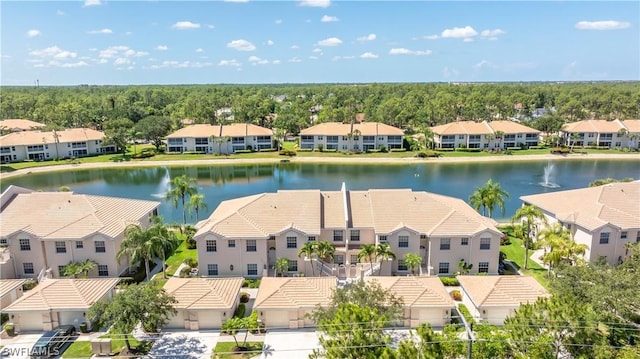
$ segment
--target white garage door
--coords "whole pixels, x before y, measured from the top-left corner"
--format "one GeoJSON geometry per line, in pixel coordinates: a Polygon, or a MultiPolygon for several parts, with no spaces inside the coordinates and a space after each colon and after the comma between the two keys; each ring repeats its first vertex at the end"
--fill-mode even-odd
{"type": "Polygon", "coordinates": [[[43,327],[42,314],[40,313],[21,313],[14,315],[18,318],[18,322],[20,327],[20,331],[43,331],[43,327]]]}
{"type": "Polygon", "coordinates": [[[421,323],[429,323],[433,327],[440,327],[444,325],[443,320],[443,314],[441,309],[421,309],[419,317],[421,323]]]}
{"type": "Polygon", "coordinates": [[[165,328],[174,329],[184,329],[184,319],[183,312],[182,310],[178,310],[176,315],[169,319],[168,323],[165,326],[165,328]]]}
{"type": "Polygon", "coordinates": [[[221,326],[220,316],[221,314],[217,311],[200,311],[196,314],[198,315],[199,329],[202,330],[219,329],[221,326]]]}
{"type": "Polygon", "coordinates": [[[289,327],[289,315],[288,311],[281,311],[265,310],[265,324],[267,329],[271,328],[288,329],[289,327]]]}
{"type": "Polygon", "coordinates": [[[80,324],[86,319],[82,316],[83,312],[59,312],[60,323],[58,324],[63,325],[74,325],[77,331],[79,328],[80,324]]]}

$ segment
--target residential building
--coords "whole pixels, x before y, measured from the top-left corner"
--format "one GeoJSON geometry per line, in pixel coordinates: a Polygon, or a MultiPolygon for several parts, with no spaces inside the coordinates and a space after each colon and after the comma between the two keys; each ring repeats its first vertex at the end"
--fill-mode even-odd
{"type": "Polygon", "coordinates": [[[120,278],[91,278],[89,279],[46,279],[3,310],[10,316],[10,320],[15,326],[17,332],[51,330],[61,325],[74,325],[79,331],[79,325],[87,321],[86,316],[88,311],[96,302],[111,300],[115,294],[115,287],[120,278]]]}
{"type": "Polygon", "coordinates": [[[273,148],[273,130],[251,124],[238,124],[224,125],[196,124],[185,127],[174,132],[167,136],[167,152],[200,152],[210,154],[214,153],[219,154],[226,154],[233,153],[240,150],[260,150],[273,148]]]}
{"type": "Polygon", "coordinates": [[[527,205],[532,205],[541,209],[544,214],[549,225],[560,222],[564,227],[569,229],[574,240],[580,244],[588,245],[584,258],[588,261],[594,262],[603,259],[612,265],[618,264],[629,254],[627,243],[640,242],[640,181],[613,183],[601,186],[519,197],[527,205]]]}
{"type": "Polygon", "coordinates": [[[29,131],[44,128],[45,126],[44,124],[29,120],[23,119],[6,119],[4,120],[0,120],[0,132],[4,133],[11,132],[29,131]]]}
{"type": "Polygon", "coordinates": [[[462,200],[426,192],[415,192],[408,189],[373,189],[365,191],[348,191],[343,183],[341,191],[290,190],[258,194],[222,202],[209,218],[196,224],[198,231],[194,237],[198,250],[199,273],[206,276],[232,276],[259,277],[271,273],[278,257],[289,260],[289,274],[303,273],[307,276],[318,275],[319,271],[342,278],[372,275],[369,264],[356,266],[358,253],[365,244],[389,243],[397,258],[374,266],[374,272],[385,275],[408,274],[409,270],[402,260],[407,253],[419,254],[423,260],[419,273],[447,275],[455,274],[460,259],[472,264],[474,273],[497,273],[501,233],[495,228],[496,222],[480,215],[462,200]],[[332,262],[326,263],[320,258],[299,258],[298,251],[307,241],[329,241],[335,247],[335,255],[332,262]]]}
{"type": "Polygon", "coordinates": [[[156,215],[159,202],[79,194],[71,192],[39,192],[11,185],[0,197],[0,214],[2,218],[0,229],[0,246],[5,246],[16,278],[40,278],[47,272],[56,277],[60,277],[61,268],[68,263],[83,261],[89,259],[97,262],[97,266],[88,276],[113,277],[125,273],[129,264],[125,257],[120,261],[115,259],[124,238],[125,227],[130,224],[138,224],[145,228],[149,225],[152,216],[156,215]]]}
{"type": "Polygon", "coordinates": [[[455,306],[454,302],[441,281],[438,277],[395,276],[393,277],[367,277],[367,281],[374,281],[380,284],[381,287],[387,290],[396,296],[403,298],[403,318],[400,326],[414,328],[424,323],[428,323],[433,327],[443,327],[450,322],[451,312],[455,306]]]}
{"type": "Polygon", "coordinates": [[[539,131],[512,121],[500,120],[487,122],[461,121],[453,122],[430,128],[434,134],[435,148],[457,148],[461,147],[466,148],[493,149],[505,149],[510,147],[533,146],[538,145],[540,133],[539,131]]]}
{"type": "Polygon", "coordinates": [[[28,131],[14,132],[0,137],[0,162],[5,163],[15,161],[33,160],[37,161],[54,159],[59,158],[71,158],[117,152],[115,146],[103,144],[104,133],[96,130],[85,128],[75,128],[61,131],[52,131],[48,132],[38,131],[28,131]]]}
{"type": "Polygon", "coordinates": [[[266,329],[294,329],[312,326],[316,325],[309,316],[317,306],[328,306],[331,301],[331,297],[336,288],[337,282],[336,277],[316,277],[312,278],[302,277],[291,278],[283,277],[264,277],[261,281],[257,297],[254,303],[254,309],[258,311],[258,317],[265,325],[266,329]]]}
{"type": "Polygon", "coordinates": [[[640,149],[640,120],[626,120],[622,121],[618,120],[609,121],[605,120],[585,120],[571,123],[565,124],[560,132],[561,137],[566,145],[575,147],[596,146],[607,147],[612,148],[616,147],[633,148],[640,149]]]}
{"type": "Polygon", "coordinates": [[[239,302],[239,294],[244,278],[181,278],[171,277],[163,287],[167,294],[174,296],[177,302],[174,306],[177,312],[164,327],[174,329],[203,330],[219,329],[224,321],[232,317],[239,302]]]}
{"type": "Polygon", "coordinates": [[[4,279],[0,281],[0,308],[4,309],[23,295],[23,286],[27,279],[4,279]]]}
{"type": "Polygon", "coordinates": [[[468,309],[475,320],[493,325],[503,325],[505,319],[510,316],[513,316],[521,304],[531,304],[543,297],[549,297],[550,295],[533,277],[516,275],[492,276],[465,276],[457,276],[461,287],[463,296],[463,302],[468,309]]]}
{"type": "Polygon", "coordinates": [[[304,129],[300,131],[300,148],[305,149],[319,149],[352,151],[362,151],[386,149],[398,149],[403,148],[404,133],[401,129],[381,123],[373,122],[351,123],[328,122],[323,123],[304,129]]]}

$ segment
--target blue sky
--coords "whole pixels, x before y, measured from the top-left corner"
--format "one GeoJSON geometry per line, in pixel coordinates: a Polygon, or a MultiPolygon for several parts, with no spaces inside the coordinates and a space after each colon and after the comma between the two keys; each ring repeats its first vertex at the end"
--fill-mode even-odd
{"type": "Polygon", "coordinates": [[[640,80],[640,3],[636,1],[622,2],[590,2],[586,1],[528,2],[333,1],[325,0],[286,1],[120,1],[89,0],[85,1],[1,1],[1,85],[33,85],[37,78],[41,85],[118,84],[269,83],[535,81],[640,80]]]}

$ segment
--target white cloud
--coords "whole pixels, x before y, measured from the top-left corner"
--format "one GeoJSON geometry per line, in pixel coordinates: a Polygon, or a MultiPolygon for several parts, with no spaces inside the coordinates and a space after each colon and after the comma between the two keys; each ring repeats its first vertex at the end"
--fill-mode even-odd
{"type": "Polygon", "coordinates": [[[108,60],[103,58],[104,59],[100,59],[98,62],[98,64],[103,64],[108,63],[108,60]]]}
{"type": "Polygon", "coordinates": [[[392,48],[389,52],[390,55],[415,55],[422,56],[429,55],[433,52],[430,50],[412,50],[404,48],[392,48]]]}
{"type": "Polygon", "coordinates": [[[301,48],[297,45],[293,45],[289,48],[296,50],[294,49],[298,49],[301,48]]]}
{"type": "Polygon", "coordinates": [[[309,56],[308,58],[311,60],[316,60],[319,58],[316,56],[309,56]]]}
{"type": "Polygon", "coordinates": [[[215,26],[211,24],[207,24],[207,28],[212,29],[216,28],[215,27],[215,26]]]}
{"type": "Polygon", "coordinates": [[[253,65],[260,64],[268,64],[269,62],[269,61],[256,56],[250,56],[248,59],[248,61],[252,63],[253,65]]]}
{"type": "Polygon", "coordinates": [[[200,53],[204,52],[205,51],[201,48],[197,48],[195,51],[195,52],[200,53]]]}
{"type": "Polygon", "coordinates": [[[365,59],[375,59],[379,57],[378,55],[370,52],[366,52],[362,54],[358,57],[365,59]]]}
{"type": "Polygon", "coordinates": [[[172,68],[201,68],[206,67],[213,66],[213,63],[209,62],[195,62],[185,61],[181,62],[177,61],[164,61],[158,65],[153,65],[146,68],[149,69],[172,68]]]}
{"type": "Polygon", "coordinates": [[[239,62],[234,59],[230,60],[221,60],[218,64],[218,66],[223,66],[236,67],[240,67],[241,65],[239,62]]]}
{"type": "Polygon", "coordinates": [[[300,6],[315,7],[327,8],[331,5],[331,1],[329,0],[301,0],[299,4],[300,6]]]}
{"type": "Polygon", "coordinates": [[[252,43],[248,41],[243,39],[238,39],[240,40],[234,40],[228,43],[226,47],[232,48],[239,51],[254,51],[256,48],[252,43]]]}
{"type": "Polygon", "coordinates": [[[483,60],[478,63],[473,65],[472,68],[476,70],[481,70],[485,68],[487,68],[494,69],[498,67],[494,64],[486,60],[483,60]]]}
{"type": "Polygon", "coordinates": [[[474,41],[473,38],[465,38],[464,37],[463,42],[472,42],[474,41]]]}
{"type": "Polygon", "coordinates": [[[272,64],[276,64],[276,65],[281,63],[281,61],[279,60],[274,60],[273,59],[272,64]]]}
{"type": "Polygon", "coordinates": [[[56,13],[56,15],[60,16],[64,16],[65,14],[66,13],[60,10],[57,10],[56,13]]]}
{"type": "Polygon", "coordinates": [[[149,53],[145,51],[137,51],[130,48],[126,46],[112,46],[100,51],[99,54],[99,58],[107,59],[111,58],[128,57],[141,57],[149,55],[149,53]]]}
{"type": "Polygon", "coordinates": [[[129,31],[128,31],[124,33],[124,35],[129,36],[133,34],[133,32],[129,31]]]}
{"type": "Polygon", "coordinates": [[[36,29],[32,29],[27,31],[26,35],[31,38],[32,37],[40,36],[41,34],[42,33],[38,30],[36,29]]]}
{"type": "Polygon", "coordinates": [[[164,45],[159,45],[154,49],[160,51],[165,51],[169,49],[168,46],[164,45]]]}
{"type": "Polygon", "coordinates": [[[294,57],[290,59],[287,61],[293,63],[298,63],[302,61],[301,59],[297,57],[294,57]]]}
{"type": "Polygon", "coordinates": [[[321,19],[321,22],[337,22],[340,20],[337,17],[333,16],[324,15],[321,19]]]}
{"type": "Polygon", "coordinates": [[[339,46],[341,43],[342,45],[342,40],[336,37],[332,37],[319,41],[317,44],[317,46],[339,46]]]}
{"type": "Polygon", "coordinates": [[[470,26],[463,27],[455,27],[450,29],[446,29],[441,33],[441,37],[446,38],[466,38],[473,37],[478,35],[477,31],[470,26]]]}
{"type": "Polygon", "coordinates": [[[190,21],[179,21],[172,25],[172,28],[179,30],[193,29],[200,28],[200,24],[198,23],[194,23],[190,21]]]}
{"type": "Polygon", "coordinates": [[[342,59],[347,60],[355,59],[355,56],[334,56],[332,59],[332,61],[337,61],[342,59]]]}
{"type": "Polygon", "coordinates": [[[81,61],[73,63],[64,63],[56,61],[50,61],[48,65],[53,67],[70,68],[81,67],[88,66],[88,65],[85,61],[81,61]]]}
{"type": "Polygon", "coordinates": [[[274,45],[274,42],[272,40],[268,40],[267,43],[268,46],[270,46],[274,45]]]}
{"type": "Polygon", "coordinates": [[[88,31],[87,33],[90,34],[112,34],[113,32],[112,30],[108,28],[104,28],[104,29],[88,31]]]}
{"type": "Polygon", "coordinates": [[[322,53],[322,49],[318,48],[316,48],[312,50],[312,52],[317,53],[322,53]]]}
{"type": "Polygon", "coordinates": [[[372,41],[376,39],[376,34],[372,33],[371,34],[364,36],[359,37],[358,36],[357,41],[365,42],[363,41],[372,41]]]}
{"type": "Polygon", "coordinates": [[[85,0],[83,7],[96,6],[102,5],[102,4],[101,0],[85,0]]]}
{"type": "Polygon", "coordinates": [[[428,35],[424,36],[424,39],[431,40],[435,40],[439,38],[439,35],[435,34],[431,35],[428,35]]]}
{"type": "Polygon", "coordinates": [[[496,38],[501,35],[505,34],[505,32],[503,30],[499,29],[492,29],[494,30],[486,29],[488,30],[483,30],[480,34],[481,37],[486,37],[491,39],[492,38],[496,38]]]}
{"type": "Polygon", "coordinates": [[[125,57],[126,56],[129,57],[131,56],[140,57],[149,55],[149,53],[144,51],[136,51],[132,49],[129,49],[124,52],[125,57]]]}
{"type": "Polygon", "coordinates": [[[62,49],[56,46],[52,46],[41,50],[35,50],[28,53],[33,56],[42,57],[48,57],[58,59],[77,58],[77,53],[65,50],[62,49]]]}
{"type": "Polygon", "coordinates": [[[581,30],[616,30],[629,28],[632,25],[628,22],[624,22],[611,20],[605,21],[580,21],[575,24],[575,28],[581,30]]]}
{"type": "Polygon", "coordinates": [[[118,58],[112,63],[115,65],[123,65],[130,64],[131,62],[131,60],[127,58],[118,58]]]}
{"type": "Polygon", "coordinates": [[[281,19],[277,19],[273,22],[277,25],[283,24],[282,23],[283,21],[281,19]]]}

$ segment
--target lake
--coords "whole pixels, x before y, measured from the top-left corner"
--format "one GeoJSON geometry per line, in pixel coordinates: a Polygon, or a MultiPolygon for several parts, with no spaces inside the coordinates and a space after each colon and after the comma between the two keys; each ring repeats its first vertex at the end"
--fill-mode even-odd
{"type": "MultiPolygon", "coordinates": [[[[221,201],[264,192],[274,192],[280,189],[306,189],[339,190],[343,181],[350,190],[364,190],[372,188],[408,188],[456,197],[467,201],[470,195],[490,178],[499,183],[511,195],[506,201],[505,216],[497,208],[493,217],[499,220],[509,218],[521,204],[519,197],[525,195],[586,187],[594,180],[609,177],[619,179],[629,177],[640,179],[640,160],[606,160],[521,161],[458,163],[366,164],[310,164],[288,163],[241,165],[220,165],[189,167],[173,166],[169,167],[123,168],[111,168],[42,173],[2,180],[2,190],[12,184],[37,190],[55,191],[62,186],[67,186],[77,193],[124,197],[161,201],[160,212],[166,222],[181,222],[182,211],[163,199],[171,178],[184,174],[197,178],[199,191],[204,194],[208,209],[201,211],[200,220],[209,215],[221,201]],[[550,186],[544,186],[545,168],[549,178],[550,186]]],[[[195,223],[195,216],[187,220],[195,223]]]]}

